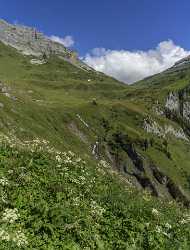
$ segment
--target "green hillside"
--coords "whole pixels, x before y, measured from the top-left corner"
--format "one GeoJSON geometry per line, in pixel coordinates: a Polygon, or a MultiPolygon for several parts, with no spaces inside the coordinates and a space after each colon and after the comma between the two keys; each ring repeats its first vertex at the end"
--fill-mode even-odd
{"type": "Polygon", "coordinates": [[[39,65],[30,64],[34,56],[24,56],[12,48],[0,43],[0,122],[1,134],[0,157],[0,190],[1,194],[0,211],[1,220],[0,233],[0,249],[139,249],[190,249],[190,219],[189,215],[190,199],[190,149],[189,144],[190,128],[188,119],[189,81],[189,67],[177,71],[172,69],[130,86],[125,85],[110,77],[96,71],[76,66],[56,56],[45,58],[46,63],[39,65]]]}

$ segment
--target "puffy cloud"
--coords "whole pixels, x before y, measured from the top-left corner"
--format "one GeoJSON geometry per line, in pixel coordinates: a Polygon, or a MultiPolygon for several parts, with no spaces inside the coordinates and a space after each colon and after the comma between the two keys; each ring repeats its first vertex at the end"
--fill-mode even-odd
{"type": "Polygon", "coordinates": [[[185,57],[190,54],[190,51],[185,50],[179,46],[175,45],[172,40],[160,42],[155,49],[146,51],[135,51],[119,50],[121,51],[113,50],[108,50],[104,48],[96,48],[91,51],[91,53],[87,54],[84,59],[84,62],[96,70],[102,72],[106,74],[114,77],[119,80],[129,84],[142,79],[146,77],[160,72],[172,66],[177,61],[185,57]]]}
{"type": "Polygon", "coordinates": [[[49,38],[52,40],[59,43],[64,45],[66,47],[71,47],[73,46],[75,42],[72,36],[68,36],[70,35],[63,37],[65,38],[63,38],[56,36],[53,35],[49,38]]]}

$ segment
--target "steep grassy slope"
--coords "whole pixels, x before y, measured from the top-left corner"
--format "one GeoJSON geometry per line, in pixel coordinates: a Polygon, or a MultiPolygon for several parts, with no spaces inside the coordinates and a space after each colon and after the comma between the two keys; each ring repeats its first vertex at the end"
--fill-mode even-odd
{"type": "Polygon", "coordinates": [[[98,163],[89,160],[88,158],[84,159],[72,152],[60,152],[51,147],[48,142],[37,139],[32,141],[21,141],[14,137],[5,137],[1,135],[0,158],[1,169],[0,174],[1,201],[0,206],[0,249],[74,249],[177,249],[188,249],[190,241],[189,223],[190,219],[188,210],[178,207],[174,202],[164,203],[152,197],[146,192],[138,193],[132,184],[116,172],[112,170],[111,166],[102,160],[98,163]]]}
{"type": "Polygon", "coordinates": [[[4,223],[2,229],[11,234],[10,241],[4,240],[2,249],[14,248],[18,240],[14,240],[16,229],[23,230],[27,244],[26,249],[73,249],[177,249],[189,249],[189,221],[188,212],[174,203],[167,203],[174,199],[189,208],[190,180],[190,170],[189,166],[190,154],[188,127],[184,122],[180,122],[180,113],[175,120],[173,112],[169,113],[165,106],[170,91],[179,91],[188,85],[189,72],[187,67],[183,78],[177,73],[164,73],[148,79],[131,87],[125,85],[103,74],[75,67],[69,63],[56,57],[50,57],[44,65],[31,65],[31,57],[21,55],[16,50],[0,43],[0,124],[1,132],[7,135],[9,142],[2,144],[1,153],[2,178],[8,183],[5,190],[3,185],[2,194],[7,194],[7,200],[2,198],[1,213],[2,217],[6,211],[14,213],[6,209],[17,209],[22,219],[14,224],[4,223]],[[47,146],[40,153],[38,148],[31,151],[33,141],[27,146],[19,141],[33,140],[37,138],[41,141],[47,140],[54,149],[52,154],[47,146]],[[78,157],[66,154],[61,154],[60,165],[55,150],[63,151],[74,151],[78,157]],[[100,160],[106,160],[111,167],[105,169],[105,161],[102,167],[97,167],[100,160]],[[79,156],[85,159],[86,164],[75,161],[79,156]],[[12,139],[16,136],[17,145],[11,147],[12,139]],[[149,197],[149,193],[161,198],[161,201],[149,197]]]}
{"type": "MultiPolygon", "coordinates": [[[[134,168],[134,163],[135,159],[131,159],[129,148],[133,145],[138,152],[150,162],[154,162],[167,175],[171,176],[173,180],[184,187],[187,191],[189,171],[188,166],[189,159],[187,154],[189,147],[188,142],[180,140],[169,134],[166,149],[165,139],[151,134],[147,134],[143,127],[144,119],[150,116],[162,125],[167,124],[179,130],[179,125],[169,120],[163,116],[158,116],[152,108],[158,101],[164,103],[168,90],[169,85],[165,84],[162,90],[154,83],[149,87],[139,88],[139,85],[134,87],[128,87],[117,81],[100,73],[79,69],[64,61],[54,57],[50,58],[46,64],[40,65],[32,65],[29,57],[25,57],[19,54],[15,50],[1,44],[0,73],[0,78],[2,82],[2,90],[1,99],[4,106],[0,111],[1,125],[3,132],[13,131],[18,136],[22,138],[31,138],[36,136],[47,139],[61,149],[72,149],[81,153],[91,155],[96,143],[99,143],[95,151],[96,157],[104,156],[117,168],[128,175],[127,166],[134,168]],[[116,142],[119,134],[120,142],[116,142]],[[147,142],[150,147],[144,147],[147,142]],[[127,144],[123,148],[123,142],[127,144]]],[[[139,174],[144,176],[149,173],[150,164],[142,163],[148,169],[139,174]]],[[[134,182],[138,179],[136,175],[134,182]]],[[[172,86],[176,78],[173,79],[172,86]]]]}

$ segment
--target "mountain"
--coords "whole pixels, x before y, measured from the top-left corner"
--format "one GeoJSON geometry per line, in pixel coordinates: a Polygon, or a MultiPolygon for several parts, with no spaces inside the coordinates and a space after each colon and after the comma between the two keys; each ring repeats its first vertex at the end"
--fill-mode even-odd
{"type": "Polygon", "coordinates": [[[76,54],[63,46],[50,40],[42,34],[32,28],[9,24],[4,21],[0,21],[0,121],[1,135],[0,158],[1,169],[0,174],[0,216],[1,220],[0,233],[1,249],[189,249],[190,243],[189,211],[190,201],[190,124],[190,75],[189,58],[179,61],[170,69],[129,86],[90,68],[77,58],[76,54]]]}
{"type": "Polygon", "coordinates": [[[42,33],[38,31],[34,28],[27,27],[22,25],[14,25],[10,24],[3,20],[0,20],[0,40],[5,44],[15,48],[23,54],[26,55],[31,55],[35,57],[41,58],[41,60],[37,60],[33,59],[32,63],[43,63],[44,59],[52,55],[58,56],[58,57],[63,59],[79,67],[83,68],[87,70],[92,70],[86,65],[78,59],[76,52],[70,50],[66,48],[61,44],[53,41],[42,33]]]}

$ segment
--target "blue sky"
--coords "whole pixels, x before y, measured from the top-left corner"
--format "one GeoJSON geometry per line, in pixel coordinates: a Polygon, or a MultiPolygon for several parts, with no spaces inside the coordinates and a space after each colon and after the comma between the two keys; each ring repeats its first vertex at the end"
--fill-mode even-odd
{"type": "Polygon", "coordinates": [[[0,0],[1,13],[1,17],[10,22],[16,21],[30,26],[34,26],[48,35],[56,35],[63,38],[67,35],[71,35],[75,41],[74,48],[78,50],[82,57],[94,48],[105,48],[106,50],[119,51],[123,50],[128,51],[144,50],[145,51],[156,48],[160,42],[166,41],[170,38],[176,44],[188,51],[190,47],[189,23],[190,19],[190,0],[110,0],[68,0],[32,0],[28,1],[24,0],[0,0]]]}

